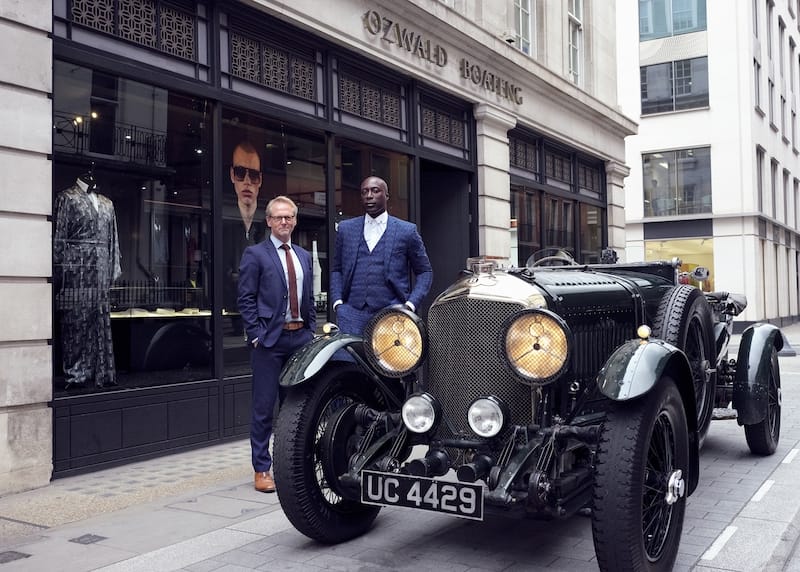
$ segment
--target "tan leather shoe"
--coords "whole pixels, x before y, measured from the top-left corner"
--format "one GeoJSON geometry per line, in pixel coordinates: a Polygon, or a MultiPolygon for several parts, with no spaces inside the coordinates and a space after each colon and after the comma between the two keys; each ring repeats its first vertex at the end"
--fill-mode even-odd
{"type": "Polygon", "coordinates": [[[269,472],[255,472],[254,480],[255,490],[261,492],[268,493],[275,492],[276,488],[273,478],[269,472]]]}

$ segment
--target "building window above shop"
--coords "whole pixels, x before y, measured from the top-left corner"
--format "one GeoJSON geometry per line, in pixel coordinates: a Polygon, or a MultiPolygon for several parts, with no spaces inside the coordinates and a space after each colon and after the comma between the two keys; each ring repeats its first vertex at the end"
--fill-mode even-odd
{"type": "Polygon", "coordinates": [[[642,115],[707,107],[709,102],[708,68],[707,57],[701,57],[692,59],[669,62],[640,67],[640,80],[642,115]]]}
{"type": "Polygon", "coordinates": [[[644,216],[675,216],[688,214],[712,213],[710,154],[710,148],[696,148],[643,155],[644,216]]]}
{"type": "Polygon", "coordinates": [[[514,18],[516,38],[516,47],[525,54],[532,55],[532,31],[534,27],[532,24],[532,0],[514,0],[514,18]]]}
{"type": "Polygon", "coordinates": [[[569,77],[572,82],[580,85],[582,81],[583,37],[583,0],[569,0],[568,5],[568,35],[569,47],[569,77]]]}
{"type": "Polygon", "coordinates": [[[706,0],[639,0],[639,15],[640,41],[666,37],[692,32],[706,30],[706,0]]]}

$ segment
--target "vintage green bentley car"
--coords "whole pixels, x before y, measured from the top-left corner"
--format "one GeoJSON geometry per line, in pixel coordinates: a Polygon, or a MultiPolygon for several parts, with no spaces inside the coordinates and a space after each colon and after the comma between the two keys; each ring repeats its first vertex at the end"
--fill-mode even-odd
{"type": "Polygon", "coordinates": [[[500,270],[489,260],[469,259],[467,270],[431,304],[426,321],[402,306],[384,309],[370,322],[363,338],[338,332],[334,325],[293,357],[282,372],[281,383],[288,391],[275,428],[274,471],[280,503],[292,524],[306,536],[327,543],[342,542],[367,532],[382,506],[399,506],[481,520],[489,512],[533,518],[565,518],[582,510],[590,511],[597,560],[602,570],[670,570],[676,559],[687,498],[698,484],[698,451],[718,407],[737,417],[753,454],[773,454],[780,435],[780,379],[777,355],[784,340],[774,325],[758,324],[744,330],[736,359],[727,356],[733,317],[745,308],[745,298],[725,293],[706,293],[677,281],[678,261],[631,264],[579,265],[557,253],[516,269],[500,270]]]}

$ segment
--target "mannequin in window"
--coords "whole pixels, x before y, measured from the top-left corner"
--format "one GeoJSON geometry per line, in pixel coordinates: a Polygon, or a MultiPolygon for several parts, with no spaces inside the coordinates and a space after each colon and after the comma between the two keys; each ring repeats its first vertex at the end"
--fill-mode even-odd
{"type": "Polygon", "coordinates": [[[61,324],[62,361],[66,388],[83,387],[92,381],[97,388],[116,384],[110,318],[110,286],[121,274],[120,255],[114,206],[111,200],[96,192],[96,184],[92,170],[79,177],[72,186],[59,192],[55,200],[54,255],[54,282],[56,311],[61,324]]]}
{"type": "MultiPolygon", "coordinates": [[[[237,144],[233,151],[230,169],[230,179],[235,191],[238,210],[240,215],[240,221],[225,220],[223,226],[223,242],[225,269],[226,267],[223,296],[224,309],[229,312],[237,313],[237,298],[238,270],[241,256],[246,247],[257,243],[264,239],[265,233],[263,210],[260,218],[257,214],[259,195],[263,178],[261,170],[261,159],[257,150],[251,142],[245,140],[237,144]]],[[[243,334],[242,320],[237,314],[230,319],[234,334],[243,334]]]]}

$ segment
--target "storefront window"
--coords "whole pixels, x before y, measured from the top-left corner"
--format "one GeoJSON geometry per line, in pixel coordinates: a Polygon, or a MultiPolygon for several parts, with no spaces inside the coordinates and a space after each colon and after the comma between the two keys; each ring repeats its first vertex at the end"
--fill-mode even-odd
{"type": "Polygon", "coordinates": [[[378,176],[386,181],[389,192],[387,210],[391,215],[405,220],[409,219],[409,173],[410,163],[406,155],[392,152],[348,141],[339,141],[336,145],[336,222],[357,216],[363,216],[364,210],[361,203],[360,186],[362,180],[369,176],[378,176]]]}
{"type": "Polygon", "coordinates": [[[576,203],[547,195],[544,198],[544,248],[553,248],[565,250],[575,255],[574,209],[576,203]]]}
{"type": "Polygon", "coordinates": [[[581,254],[579,258],[580,262],[589,264],[594,263],[599,263],[602,246],[602,210],[598,207],[587,204],[580,204],[580,224],[579,237],[581,254]]]}
{"type": "Polygon", "coordinates": [[[682,261],[679,271],[679,282],[683,284],[693,284],[705,292],[711,292],[715,290],[715,278],[713,272],[714,267],[713,238],[697,238],[693,239],[686,239],[655,241],[645,241],[645,257],[646,261],[671,260],[676,257],[682,261]],[[699,282],[692,277],[692,271],[699,266],[706,268],[712,273],[707,281],[699,282]]]}
{"type": "Polygon", "coordinates": [[[54,324],[55,394],[147,386],[209,378],[212,367],[210,225],[210,108],[205,100],[58,61],[54,65],[53,124],[54,178],[53,281],[55,317],[54,324]]]}
{"type": "Polygon", "coordinates": [[[226,377],[250,374],[250,353],[244,339],[244,326],[237,308],[238,268],[245,247],[264,241],[269,230],[266,226],[266,205],[272,198],[282,195],[290,197],[298,206],[298,221],[291,240],[312,253],[314,280],[313,287],[319,324],[325,323],[327,311],[328,255],[326,216],[326,148],[323,136],[299,132],[283,124],[242,112],[227,110],[223,113],[223,167],[225,186],[222,205],[223,213],[223,311],[224,367],[226,377]]]}
{"type": "Polygon", "coordinates": [[[518,186],[512,186],[511,199],[511,223],[510,227],[512,252],[510,258],[510,264],[518,266],[524,266],[529,257],[535,252],[541,249],[540,232],[540,192],[518,186]]]}

